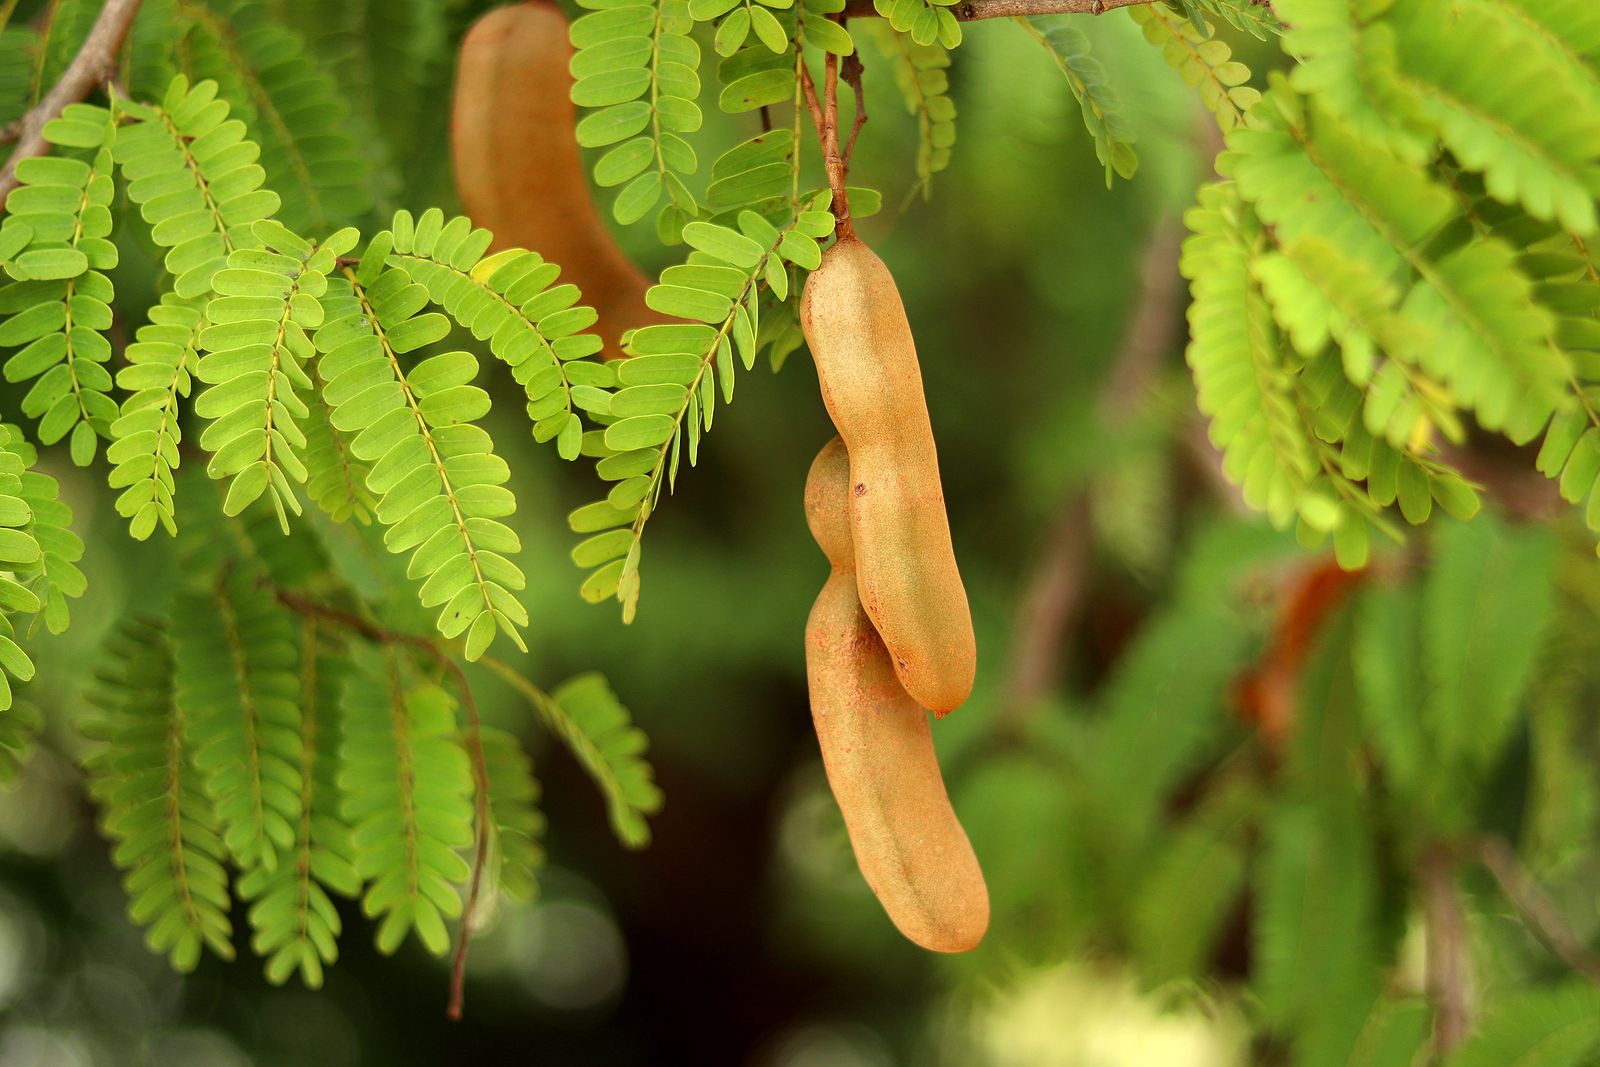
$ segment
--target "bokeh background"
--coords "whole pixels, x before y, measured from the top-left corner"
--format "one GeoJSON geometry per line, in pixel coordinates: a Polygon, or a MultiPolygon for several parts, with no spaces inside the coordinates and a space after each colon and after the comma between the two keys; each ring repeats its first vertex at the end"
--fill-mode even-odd
{"type": "MultiPolygon", "coordinates": [[[[824,779],[806,701],[802,630],[827,566],[805,529],[800,496],[811,457],[832,434],[806,352],[742,378],[736,398],[649,527],[638,620],[580,601],[565,513],[594,496],[593,471],[528,442],[508,379],[491,428],[513,469],[532,623],[518,669],[547,687],[581,670],[604,670],[645,731],[666,800],[648,850],[622,851],[585,776],[492,675],[473,675],[483,713],[528,741],[544,791],[549,861],[537,904],[504,906],[473,944],[465,1021],[445,1021],[447,968],[409,943],[394,959],[379,957],[355,908],[324,991],[269,987],[250,958],[178,978],[140,943],[81,787],[70,723],[82,710],[85,666],[123,607],[146,602],[161,545],[131,546],[101,487],[103,472],[56,467],[85,537],[94,596],[68,635],[43,644],[37,700],[53,714],[47,742],[0,805],[0,1067],[740,1064],[762,1067],[886,1067],[907,1064],[1211,1067],[1286,1062],[1246,984],[1255,951],[1246,878],[1288,728],[1239,694],[1291,589],[1321,558],[1241,512],[1206,445],[1182,360],[1186,295],[1177,270],[1182,216],[1218,147],[1210,116],[1122,14],[1079,20],[1115,85],[1142,158],[1138,176],[1109,190],[1060,71],[1029,35],[1007,21],[971,25],[950,74],[959,138],[927,201],[913,192],[916,131],[880,55],[864,55],[869,114],[852,180],[881,190],[884,208],[859,228],[896,274],[916,335],[954,538],[977,628],[981,665],[973,699],[934,730],[951,793],[988,875],[995,920],[985,944],[961,959],[925,955],[894,932],[859,876],[824,779]]],[[[449,71],[419,71],[417,128],[435,149],[409,152],[388,177],[393,205],[452,205],[445,145],[449,71]]],[[[1569,784],[1550,865],[1578,887],[1590,860],[1591,788],[1569,784]]],[[[1379,924],[1396,951],[1392,983],[1413,992],[1422,979],[1412,912],[1394,891],[1379,924]]],[[[1515,932],[1484,981],[1511,980],[1537,951],[1515,932]]],[[[620,238],[650,268],[672,261],[643,224],[620,238]]],[[[129,245],[118,292],[149,288],[149,253],[129,245]]],[[[706,144],[730,145],[753,131],[746,120],[712,114],[706,144]]],[[[1259,77],[1275,63],[1273,47],[1227,35],[1259,77]]],[[[449,31],[458,35],[485,3],[449,5],[449,31]]],[[[1581,927],[1594,926],[1593,895],[1572,889],[1581,927]]],[[[307,20],[317,4],[284,2],[285,18],[307,20]]]]}

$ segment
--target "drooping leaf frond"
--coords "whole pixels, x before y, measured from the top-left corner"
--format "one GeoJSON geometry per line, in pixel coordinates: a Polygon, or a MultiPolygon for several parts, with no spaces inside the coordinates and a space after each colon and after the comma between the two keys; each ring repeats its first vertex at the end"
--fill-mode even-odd
{"type": "Polygon", "coordinates": [[[1047,50],[1063,75],[1074,97],[1079,103],[1085,127],[1094,143],[1096,154],[1105,169],[1107,185],[1111,184],[1114,175],[1130,180],[1137,169],[1138,159],[1133,144],[1136,137],[1121,115],[1119,101],[1102,65],[1091,53],[1088,37],[1080,29],[1061,17],[1036,16],[1014,19],[1031,37],[1047,50]]]}
{"type": "Polygon", "coordinates": [[[198,354],[199,334],[206,321],[196,302],[185,301],[169,294],[149,312],[150,322],[138,330],[135,341],[124,350],[128,364],[117,373],[117,385],[129,394],[123,402],[120,417],[111,425],[113,442],[107,449],[107,459],[116,465],[109,477],[110,487],[122,490],[116,504],[118,513],[129,520],[130,535],[139,540],[147,539],[159,523],[172,535],[177,535],[174,514],[175,473],[181,462],[183,401],[190,395],[198,354]]]}
{"type": "Polygon", "coordinates": [[[510,469],[494,452],[488,435],[473,423],[489,411],[489,394],[472,383],[478,372],[477,358],[462,350],[435,355],[408,369],[399,357],[442,338],[450,328],[443,314],[423,312],[430,295],[402,267],[383,267],[383,242],[372,244],[358,270],[344,269],[344,278],[329,286],[327,322],[314,335],[333,429],[351,434],[350,454],[370,465],[366,486],[377,499],[376,516],[388,529],[384,541],[393,553],[411,553],[407,576],[422,583],[418,592],[424,607],[440,607],[437,625],[446,638],[464,635],[467,659],[476,659],[502,631],[521,647],[518,628],[528,624],[528,615],[513,593],[525,585],[525,577],[509,556],[520,550],[520,539],[501,519],[515,512],[515,497],[504,485],[510,469]]]}
{"type": "Polygon", "coordinates": [[[253,931],[252,948],[266,960],[266,977],[277,985],[298,971],[307,987],[319,988],[325,966],[335,962],[341,921],[329,893],[355,898],[363,883],[353,863],[350,831],[344,820],[338,783],[341,701],[347,649],[325,623],[313,618],[303,621],[299,661],[299,766],[300,810],[292,847],[275,869],[257,867],[239,880],[240,895],[250,902],[248,914],[253,931]]]}
{"type": "Polygon", "coordinates": [[[206,306],[207,325],[198,336],[206,354],[198,361],[194,375],[210,386],[195,399],[195,413],[211,421],[199,441],[212,456],[207,469],[211,477],[231,480],[223,511],[233,516],[265,493],[288,533],[288,512],[300,513],[300,504],[292,483],[303,483],[308,475],[301,453],[308,443],[299,423],[310,413],[300,394],[313,386],[305,365],[315,352],[308,333],[323,324],[322,296],[338,256],[354,247],[359,235],[352,229],[341,230],[319,245],[306,242],[275,221],[266,220],[250,227],[255,248],[235,250],[213,278],[214,297],[206,306]]]}
{"type": "Polygon", "coordinates": [[[185,44],[190,78],[214,78],[236,117],[245,121],[261,146],[261,161],[271,188],[284,198],[275,217],[294,232],[324,231],[361,220],[373,205],[368,157],[349,132],[349,111],[332,76],[321,68],[306,41],[247,0],[222,0],[215,11],[197,5],[184,7],[191,24],[185,44]]]}
{"type": "Polygon", "coordinates": [[[569,36],[577,52],[570,65],[575,79],[570,98],[578,107],[596,109],[581,121],[576,132],[580,146],[594,148],[615,145],[596,163],[595,178],[602,186],[623,186],[612,204],[613,216],[626,226],[656,208],[663,196],[692,217],[697,200],[682,180],[699,166],[693,148],[679,135],[700,129],[702,118],[698,105],[700,47],[688,34],[692,27],[688,0],[588,0],[582,5],[591,12],[573,21],[569,36]]]}
{"type": "Polygon", "coordinates": [[[595,310],[577,303],[581,296],[575,284],[555,285],[561,268],[532,252],[511,248],[484,257],[491,235],[460,215],[446,222],[442,212],[432,208],[415,221],[404,210],[394,217],[391,259],[426,288],[431,299],[510,367],[514,378],[525,390],[536,441],[555,440],[563,459],[577,458],[584,430],[578,402],[615,383],[612,369],[594,362],[576,362],[601,351],[600,337],[585,331],[597,321],[595,310]],[[574,386],[590,390],[574,395],[574,386]]]}
{"type": "Polygon", "coordinates": [[[173,81],[159,106],[118,97],[114,112],[130,121],[117,129],[112,154],[127,185],[128,196],[139,208],[156,244],[166,249],[165,266],[173,276],[172,291],[181,298],[199,297],[210,291],[211,278],[234,250],[256,247],[250,226],[272,215],[280,206],[277,194],[262,187],[266,174],[258,162],[260,147],[246,138],[245,123],[229,117],[229,105],[218,97],[215,81],[202,81],[191,87],[182,75],[173,81]]]}
{"type": "Polygon", "coordinates": [[[101,805],[104,830],[116,843],[112,859],[124,872],[132,919],[148,928],[147,938],[152,950],[167,954],[178,971],[192,971],[206,947],[222,959],[233,959],[226,852],[215,816],[201,788],[185,713],[174,697],[172,650],[161,622],[141,618],[128,623],[109,640],[106,659],[97,673],[94,695],[103,715],[84,729],[99,746],[85,758],[92,796],[101,805]]]}
{"type": "Polygon", "coordinates": [[[489,784],[488,798],[493,830],[491,839],[492,867],[498,871],[498,886],[511,898],[525,902],[533,901],[538,895],[538,875],[544,864],[544,849],[539,840],[545,829],[545,817],[539,808],[540,788],[527,755],[515,737],[501,729],[485,728],[480,733],[489,784]]]}
{"type": "Polygon", "coordinates": [[[1199,91],[1202,101],[1214,115],[1221,129],[1226,133],[1244,122],[1261,94],[1249,86],[1250,70],[1234,58],[1227,44],[1200,30],[1160,4],[1129,6],[1130,16],[1141,26],[1146,40],[1159,49],[1169,65],[1179,72],[1185,82],[1199,91]]]}
{"type": "Polygon", "coordinates": [[[595,603],[614,596],[621,602],[624,621],[632,620],[638,602],[640,538],[663,492],[674,483],[681,453],[686,450],[691,466],[697,461],[701,434],[711,429],[719,381],[725,404],[733,399],[735,358],[748,370],[754,365],[760,333],[759,298],[764,285],[782,299],[789,291],[788,263],[809,271],[821,262],[817,241],[833,231],[833,219],[820,197],[778,228],[753,211],[740,212],[737,229],[700,221],[684,227],[683,239],[699,253],[691,263],[668,268],[646,296],[651,307],[686,323],[648,326],[634,332],[629,347],[633,356],[618,367],[620,387],[609,399],[610,422],[592,446],[602,479],[617,483],[603,500],[578,508],[568,519],[574,532],[592,535],[573,549],[573,561],[591,573],[582,586],[583,597],[595,603]]]}
{"type": "Polygon", "coordinates": [[[262,583],[256,569],[239,565],[217,586],[183,592],[174,607],[172,632],[178,702],[184,710],[195,763],[204,776],[205,790],[215,807],[230,854],[245,872],[259,868],[270,872],[289,859],[301,813],[301,713],[298,705],[300,648],[294,620],[262,583]]]}
{"type": "Polygon", "coordinates": [[[921,45],[884,23],[868,21],[851,32],[870,38],[892,65],[894,78],[906,107],[918,122],[918,147],[915,170],[924,200],[931,196],[932,176],[948,168],[955,137],[956,106],[949,94],[948,69],[951,61],[949,51],[939,43],[921,45]]]}
{"type": "Polygon", "coordinates": [[[379,951],[393,953],[412,929],[428,951],[441,956],[450,946],[444,919],[459,917],[463,905],[456,889],[468,879],[469,866],[456,852],[472,843],[472,774],[465,751],[454,741],[458,737],[454,701],[438,686],[410,681],[395,651],[363,649],[353,656],[342,703],[343,735],[339,781],[344,817],[352,828],[351,840],[356,868],[368,884],[362,903],[367,916],[383,918],[376,933],[379,951]]]}
{"type": "Polygon", "coordinates": [[[1201,204],[1187,218],[1191,234],[1184,246],[1182,268],[1192,287],[1188,359],[1195,378],[1200,410],[1211,417],[1211,439],[1224,453],[1224,471],[1242,487],[1246,501],[1263,509],[1280,527],[1297,515],[1315,529],[1326,531],[1340,525],[1341,512],[1331,493],[1315,484],[1320,470],[1316,449],[1294,404],[1294,377],[1284,361],[1283,345],[1265,297],[1249,267],[1264,238],[1230,186],[1211,186],[1202,191],[1201,204]]]}
{"type": "Polygon", "coordinates": [[[571,679],[549,694],[532,685],[511,667],[491,657],[484,663],[526,699],[543,724],[567,746],[599,788],[606,800],[612,827],[620,841],[630,847],[641,847],[649,841],[649,827],[644,817],[660,809],[663,796],[653,780],[653,771],[643,755],[648,742],[603,676],[592,672],[571,679]]]}
{"type": "Polygon", "coordinates": [[[960,24],[951,10],[958,0],[874,0],[874,9],[885,18],[896,32],[907,34],[916,44],[927,45],[937,42],[947,49],[953,49],[961,44],[963,37],[960,24]]]}
{"type": "Polygon", "coordinates": [[[14,282],[0,290],[0,314],[10,314],[0,326],[0,346],[20,349],[5,362],[4,375],[9,382],[34,381],[21,406],[24,414],[38,419],[39,442],[50,445],[70,434],[70,455],[81,466],[92,462],[100,437],[109,437],[117,406],[110,398],[111,376],[104,366],[112,352],[104,333],[112,324],[113,285],[105,272],[116,266],[119,254],[110,239],[113,192],[110,151],[87,144],[91,137],[102,143],[110,134],[110,115],[102,109],[82,107],[46,126],[58,145],[81,145],[92,153],[87,160],[60,155],[20,160],[16,173],[22,184],[7,199],[5,221],[0,226],[0,263],[14,282]]]}

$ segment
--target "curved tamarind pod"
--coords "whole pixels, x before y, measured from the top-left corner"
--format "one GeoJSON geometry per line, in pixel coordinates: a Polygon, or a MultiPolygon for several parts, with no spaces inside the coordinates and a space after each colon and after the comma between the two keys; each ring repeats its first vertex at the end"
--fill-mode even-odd
{"type": "Polygon", "coordinates": [[[842,811],[860,871],[895,925],[910,941],[935,952],[961,952],[981,941],[989,921],[989,899],[981,868],[948,799],[931,739],[928,715],[901,686],[878,634],[857,597],[848,509],[850,462],[837,437],[814,460],[806,486],[806,517],[814,537],[834,567],[810,614],[806,631],[806,658],[811,707],[829,784],[842,811]]]}
{"type": "Polygon", "coordinates": [[[976,669],[976,645],[967,598],[953,552],[933,438],[913,339],[899,293],[885,264],[854,237],[843,237],[827,250],[805,286],[799,318],[815,362],[824,403],[849,452],[851,479],[850,505],[860,600],[889,650],[902,685],[920,704],[943,716],[970,696],[976,669]]]}
{"type": "Polygon", "coordinates": [[[451,141],[457,189],[468,216],[494,234],[493,250],[514,246],[533,250],[562,269],[564,279],[579,286],[583,302],[595,308],[606,359],[621,356],[620,337],[630,329],[667,320],[646,306],[645,293],[651,283],[622,252],[593,206],[575,136],[576,112],[569,95],[574,81],[567,68],[572,56],[566,16],[552,0],[528,0],[491,10],[474,23],[462,40],[454,92],[451,141]]]}

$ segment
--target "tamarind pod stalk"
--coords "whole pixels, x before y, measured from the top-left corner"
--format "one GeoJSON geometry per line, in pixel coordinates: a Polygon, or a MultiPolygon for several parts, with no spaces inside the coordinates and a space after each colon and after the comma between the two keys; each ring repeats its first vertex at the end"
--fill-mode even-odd
{"type": "Polygon", "coordinates": [[[857,597],[848,509],[850,463],[837,437],[816,458],[806,485],[806,513],[813,536],[834,567],[807,620],[806,661],[812,714],[830,787],[842,812],[860,871],[894,924],[911,942],[935,952],[962,952],[977,946],[989,924],[989,899],[983,875],[969,841],[949,802],[932,742],[928,714],[900,685],[885,647],[857,597]]]}
{"type": "Polygon", "coordinates": [[[457,189],[468,216],[494,234],[493,250],[519,246],[536,252],[562,269],[562,278],[580,287],[582,302],[596,308],[606,359],[621,356],[620,337],[630,329],[666,320],[645,305],[645,293],[650,283],[619,247],[593,205],[575,136],[576,110],[569,96],[573,85],[567,18],[552,0],[529,0],[490,10],[473,24],[461,42],[453,103],[451,144],[457,189]]]}
{"type": "Polygon", "coordinates": [[[850,506],[860,600],[890,653],[899,679],[914,699],[942,717],[969,697],[976,672],[976,647],[968,601],[954,555],[931,428],[912,333],[894,281],[883,261],[855,237],[843,237],[827,250],[806,284],[799,318],[815,362],[824,403],[848,450],[851,482],[850,506]]]}

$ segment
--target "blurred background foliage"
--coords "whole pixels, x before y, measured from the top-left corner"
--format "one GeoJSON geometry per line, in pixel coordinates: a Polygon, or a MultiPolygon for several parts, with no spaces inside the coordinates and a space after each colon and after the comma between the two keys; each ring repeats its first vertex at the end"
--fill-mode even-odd
{"type": "MultiPolygon", "coordinates": [[[[823,776],[807,708],[801,629],[828,567],[804,528],[800,492],[812,454],[832,434],[805,355],[747,381],[654,529],[648,590],[633,626],[578,599],[565,513],[593,494],[592,473],[528,442],[517,403],[498,405],[496,438],[513,470],[533,620],[518,669],[537,679],[603,669],[647,732],[666,801],[648,851],[619,852],[580,768],[531,728],[523,703],[489,673],[472,675],[484,716],[533,743],[551,829],[539,901],[502,907],[474,945],[465,1022],[444,1021],[445,967],[409,945],[390,961],[353,935],[322,993],[267,986],[254,964],[207,961],[185,980],[143,948],[81,790],[72,734],[85,668],[123,608],[148,599],[155,545],[131,546],[93,471],[52,463],[84,536],[97,602],[67,635],[41,644],[36,703],[61,712],[0,807],[0,1067],[735,1063],[779,1067],[881,1067],[903,1064],[1215,1067],[1426,1063],[1430,1032],[1486,1027],[1458,1063],[1512,1063],[1519,1035],[1561,1035],[1552,1063],[1593,1063],[1596,999],[1578,978],[1597,932],[1594,750],[1600,581],[1588,542],[1537,498],[1517,515],[1439,525],[1350,579],[1240,510],[1205,441],[1182,360],[1184,292],[1176,274],[1179,222],[1217,147],[1210,118],[1129,18],[1074,19],[1106,69],[1140,153],[1137,176],[1110,189],[1060,72],[1027,31],[1004,21],[971,26],[949,75],[960,135],[927,200],[915,194],[917,133],[884,66],[865,55],[869,113],[854,176],[881,189],[885,208],[860,229],[895,272],[917,336],[952,526],[979,636],[978,691],[935,732],[953,798],[986,871],[995,911],[988,939],[968,957],[932,958],[899,938],[861,880],[823,776]]],[[[445,139],[452,44],[486,4],[275,1],[267,13],[303,30],[352,95],[378,99],[378,128],[356,129],[383,174],[380,208],[453,203],[445,139]]],[[[151,291],[151,255],[127,247],[118,292],[151,291]]],[[[1277,62],[1275,49],[1222,29],[1258,77],[1277,62]]],[[[670,258],[642,224],[620,237],[650,269],[670,258]]],[[[749,135],[749,119],[708,113],[720,144],[749,135]]],[[[18,25],[51,6],[23,1],[18,25]]]]}

